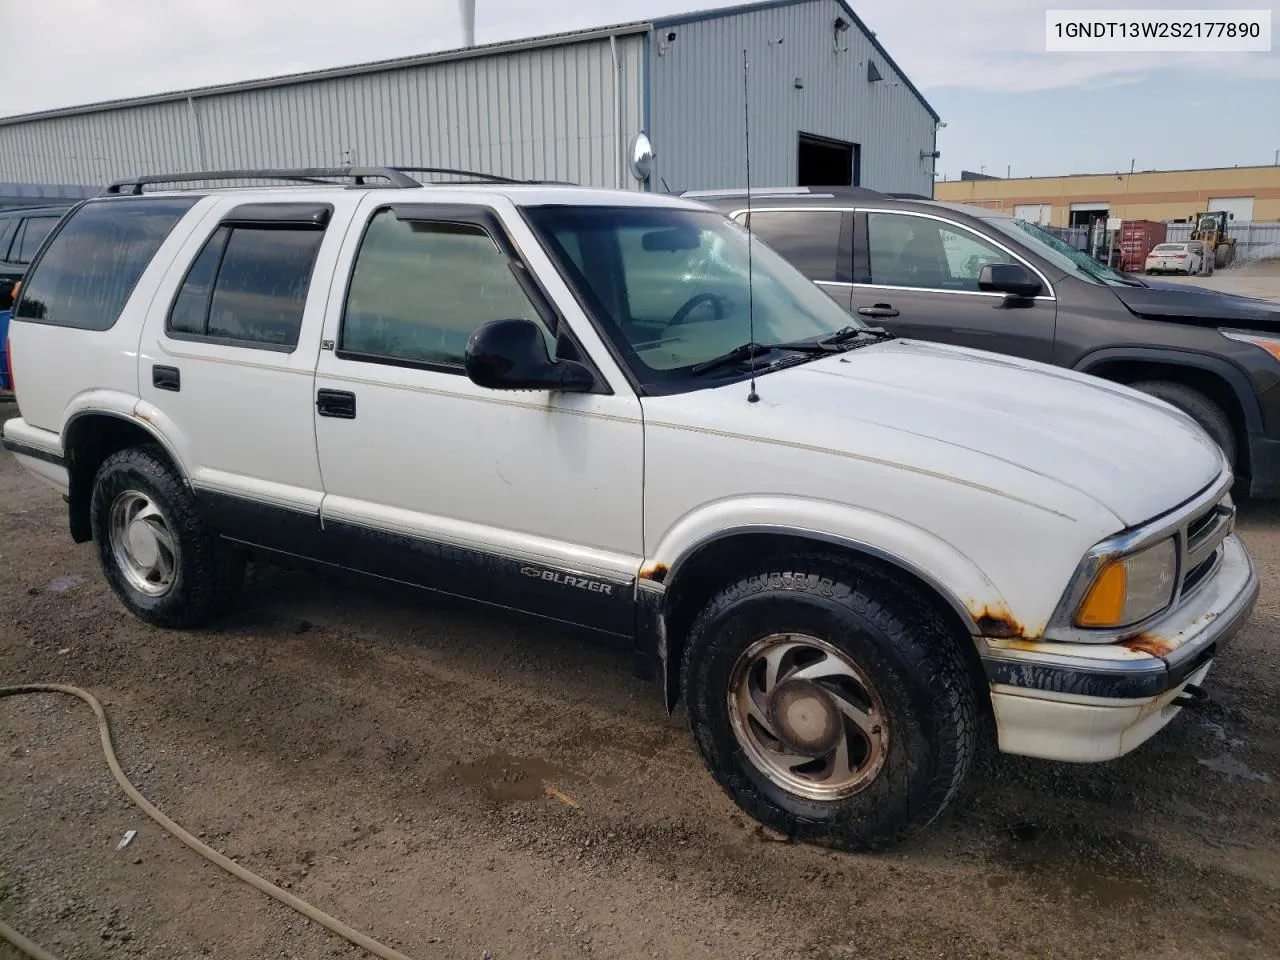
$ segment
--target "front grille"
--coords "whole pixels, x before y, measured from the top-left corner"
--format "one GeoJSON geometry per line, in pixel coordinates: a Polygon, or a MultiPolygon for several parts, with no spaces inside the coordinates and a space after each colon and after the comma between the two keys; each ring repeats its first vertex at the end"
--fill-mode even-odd
{"type": "Polygon", "coordinates": [[[1202,536],[1206,531],[1212,527],[1217,517],[1217,510],[1215,505],[1215,507],[1189,523],[1186,534],[1188,542],[1194,542],[1202,536]]]}
{"type": "Polygon", "coordinates": [[[1179,591],[1179,595],[1185,595],[1204,582],[1214,570],[1222,552],[1222,542],[1234,527],[1235,508],[1228,495],[1224,495],[1222,499],[1201,513],[1189,519],[1178,534],[1182,580],[1179,591]]]}
{"type": "Polygon", "coordinates": [[[1182,580],[1182,591],[1184,595],[1193,590],[1212,572],[1219,558],[1219,550],[1212,555],[1191,569],[1182,580]]]}

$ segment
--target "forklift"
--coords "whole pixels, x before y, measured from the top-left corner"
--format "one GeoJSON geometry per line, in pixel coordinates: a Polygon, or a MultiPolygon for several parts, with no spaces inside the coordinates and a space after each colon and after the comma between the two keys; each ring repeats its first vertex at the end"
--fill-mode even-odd
{"type": "Polygon", "coordinates": [[[1210,211],[1197,214],[1189,239],[1195,241],[1203,241],[1205,245],[1205,255],[1203,259],[1201,271],[1202,275],[1211,275],[1215,267],[1220,269],[1228,266],[1234,261],[1236,240],[1228,235],[1228,221],[1235,216],[1227,211],[1210,211]]]}

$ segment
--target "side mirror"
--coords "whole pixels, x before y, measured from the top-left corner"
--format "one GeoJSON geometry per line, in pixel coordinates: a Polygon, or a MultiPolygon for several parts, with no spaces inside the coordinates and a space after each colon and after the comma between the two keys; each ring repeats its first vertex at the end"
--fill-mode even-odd
{"type": "Polygon", "coordinates": [[[1033,298],[1041,293],[1043,288],[1039,279],[1027,268],[1020,263],[987,264],[980,271],[978,282],[979,289],[986,292],[1004,293],[1019,298],[1033,298]]]}
{"type": "Polygon", "coordinates": [[[474,330],[467,343],[464,356],[464,368],[470,380],[482,387],[499,390],[548,390],[570,392],[589,392],[595,385],[595,378],[586,367],[573,361],[552,359],[549,355],[543,333],[531,320],[521,318],[491,321],[474,330]]]}

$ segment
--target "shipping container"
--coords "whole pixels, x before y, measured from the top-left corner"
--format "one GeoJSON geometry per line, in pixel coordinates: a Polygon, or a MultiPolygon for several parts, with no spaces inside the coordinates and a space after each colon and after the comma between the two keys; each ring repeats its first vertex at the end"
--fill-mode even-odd
{"type": "Polygon", "coordinates": [[[1167,224],[1160,222],[1145,220],[1122,221],[1119,237],[1120,269],[1127,272],[1141,272],[1144,268],[1147,255],[1156,245],[1165,242],[1167,234],[1167,224]]]}

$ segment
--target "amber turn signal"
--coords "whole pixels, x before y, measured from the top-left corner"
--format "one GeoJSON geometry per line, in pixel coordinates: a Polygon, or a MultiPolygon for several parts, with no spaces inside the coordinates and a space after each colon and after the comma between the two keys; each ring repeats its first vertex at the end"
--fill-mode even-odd
{"type": "Polygon", "coordinates": [[[1077,611],[1076,622],[1081,627],[1106,627],[1118,625],[1123,617],[1127,591],[1127,572],[1123,561],[1112,561],[1100,572],[1077,611]]]}

